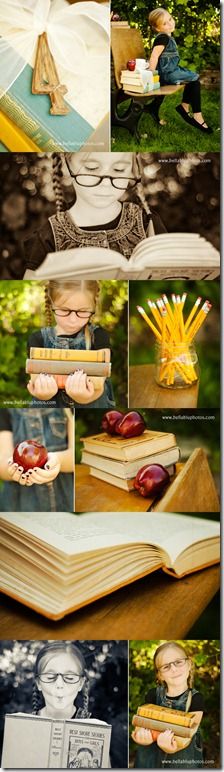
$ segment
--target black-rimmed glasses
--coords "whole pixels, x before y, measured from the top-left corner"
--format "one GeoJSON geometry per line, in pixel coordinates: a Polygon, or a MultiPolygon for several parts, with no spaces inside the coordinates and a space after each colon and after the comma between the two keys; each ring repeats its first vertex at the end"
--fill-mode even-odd
{"type": "Polygon", "coordinates": [[[88,319],[95,313],[94,311],[82,310],[77,310],[71,309],[73,310],[64,309],[52,308],[52,311],[58,316],[62,317],[66,317],[72,314],[73,313],[75,313],[78,318],[84,319],[88,319]]]}
{"type": "Polygon", "coordinates": [[[141,178],[126,177],[120,176],[119,177],[108,175],[81,174],[76,174],[71,171],[70,167],[68,167],[71,175],[76,181],[77,184],[84,187],[95,187],[99,185],[104,179],[109,179],[113,187],[117,189],[126,189],[129,185],[129,187],[134,188],[140,180],[141,178]]]}
{"type": "Polygon", "coordinates": [[[64,682],[69,684],[73,684],[78,683],[83,676],[79,674],[79,675],[75,673],[59,673],[48,672],[44,673],[41,673],[38,677],[41,683],[51,683],[56,682],[56,681],[60,675],[61,676],[64,682]]]}

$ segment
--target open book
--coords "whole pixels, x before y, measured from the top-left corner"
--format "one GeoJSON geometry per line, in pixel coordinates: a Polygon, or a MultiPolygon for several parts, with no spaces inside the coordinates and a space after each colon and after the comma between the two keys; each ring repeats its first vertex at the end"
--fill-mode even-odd
{"type": "Polygon", "coordinates": [[[215,279],[220,273],[220,257],[218,252],[209,241],[195,233],[163,233],[143,240],[135,247],[129,260],[116,251],[100,247],[86,247],[57,252],[48,254],[41,266],[35,271],[26,271],[24,279],[34,278],[42,280],[53,279],[77,279],[81,278],[90,279],[173,279],[177,278],[197,280],[204,279],[215,279]]]}
{"type": "Polygon", "coordinates": [[[111,726],[95,719],[72,719],[66,720],[54,719],[22,713],[7,714],[5,718],[5,724],[3,745],[2,768],[7,769],[47,769],[86,768],[87,764],[91,768],[106,768],[110,767],[109,756],[111,726]]]}
{"type": "Polygon", "coordinates": [[[219,561],[219,523],[181,514],[116,512],[74,514],[72,513],[4,513],[0,515],[1,560],[0,575],[0,590],[46,616],[55,620],[131,582],[160,568],[176,579],[219,561]]]}

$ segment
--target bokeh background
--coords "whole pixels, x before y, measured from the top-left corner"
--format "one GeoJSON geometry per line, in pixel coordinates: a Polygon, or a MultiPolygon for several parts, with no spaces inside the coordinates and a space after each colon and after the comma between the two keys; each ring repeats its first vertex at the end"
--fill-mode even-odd
{"type": "MultiPolygon", "coordinates": [[[[220,64],[220,4],[215,0],[166,0],[165,9],[175,17],[175,28],[174,37],[177,43],[180,56],[180,64],[199,73],[202,90],[202,109],[207,121],[213,128],[213,135],[207,135],[190,127],[178,118],[175,112],[175,107],[181,100],[181,91],[165,99],[160,112],[160,116],[167,121],[167,126],[159,127],[155,126],[148,116],[142,118],[140,123],[141,149],[145,149],[165,151],[170,150],[219,150],[220,142],[219,114],[220,64]]],[[[134,3],[130,0],[112,0],[112,10],[118,13],[121,20],[128,20],[131,27],[137,27],[141,31],[147,58],[151,52],[154,35],[148,25],[148,13],[161,5],[160,0],[148,0],[147,4],[142,0],[138,0],[134,3]]],[[[131,150],[136,149],[136,141],[126,130],[112,126],[112,148],[125,150],[129,144],[131,150]]]]}
{"type": "MultiPolygon", "coordinates": [[[[126,641],[79,641],[78,644],[85,658],[91,686],[90,693],[89,708],[93,718],[97,718],[112,724],[111,760],[112,768],[127,768],[128,720],[127,706],[128,646],[126,641]]],[[[23,712],[32,714],[32,693],[34,666],[37,654],[41,647],[46,644],[45,640],[26,641],[0,640],[0,699],[1,703],[0,716],[0,737],[2,746],[5,713],[23,712]]]]}
{"type": "Polygon", "coordinates": [[[184,319],[186,319],[197,298],[201,296],[202,300],[199,310],[207,298],[212,304],[212,308],[195,338],[194,343],[198,357],[200,370],[200,382],[198,408],[211,408],[219,406],[220,394],[220,317],[219,307],[220,299],[220,285],[218,281],[179,281],[168,281],[170,282],[144,281],[134,282],[130,281],[129,286],[129,364],[134,365],[154,363],[156,358],[155,344],[156,339],[152,331],[137,310],[136,306],[139,305],[143,307],[150,319],[154,322],[154,320],[147,303],[147,298],[155,302],[165,292],[172,305],[171,297],[172,293],[181,295],[187,291],[187,297],[184,307],[184,319]]]}
{"type": "MultiPolygon", "coordinates": [[[[25,372],[25,363],[27,356],[27,342],[31,332],[38,331],[42,326],[47,326],[44,315],[44,290],[45,284],[37,281],[4,280],[0,282],[0,359],[1,363],[0,384],[0,406],[20,407],[25,406],[31,402],[31,397],[26,387],[28,377],[25,372]]],[[[112,380],[116,402],[124,406],[127,404],[127,307],[128,285],[127,281],[100,281],[100,308],[94,319],[109,332],[111,344],[112,358],[112,380]]]]}
{"type": "MultiPolygon", "coordinates": [[[[219,249],[219,154],[198,152],[180,154],[176,152],[164,153],[161,159],[159,152],[141,153],[139,159],[142,171],[142,179],[145,195],[151,207],[159,213],[168,232],[197,232],[219,249]]],[[[51,155],[30,153],[0,153],[0,177],[1,181],[0,198],[0,225],[1,229],[0,250],[0,279],[17,279],[23,277],[25,268],[22,243],[35,232],[44,226],[49,216],[55,213],[55,195],[52,184],[52,166],[51,155]]],[[[74,201],[74,192],[68,171],[64,164],[62,183],[66,209],[70,207],[74,201]]],[[[125,150],[131,150],[130,141],[125,150]]]]}
{"type": "MultiPolygon", "coordinates": [[[[219,755],[220,741],[219,709],[220,693],[220,640],[200,640],[177,641],[178,644],[182,645],[186,652],[192,659],[195,665],[194,687],[202,694],[206,708],[200,729],[203,741],[205,758],[208,768],[220,768],[220,759],[219,755]],[[208,765],[210,760],[212,764],[208,765]]],[[[164,640],[142,641],[132,640],[129,644],[129,702],[130,734],[133,728],[131,724],[132,718],[139,706],[145,703],[148,691],[156,685],[153,663],[154,654],[158,646],[165,642],[164,640]]],[[[130,766],[133,767],[136,748],[136,744],[130,739],[130,766]]]]}
{"type": "MultiPolygon", "coordinates": [[[[181,459],[184,463],[189,457],[195,448],[201,447],[205,450],[218,492],[220,488],[220,417],[218,409],[210,410],[168,410],[142,409],[139,411],[144,418],[148,429],[164,432],[171,432],[176,436],[177,444],[181,450],[181,459]]],[[[76,463],[80,463],[83,444],[79,438],[90,435],[102,432],[101,426],[102,418],[106,411],[100,410],[95,411],[88,408],[86,411],[76,410],[75,433],[75,453],[76,463]]]]}

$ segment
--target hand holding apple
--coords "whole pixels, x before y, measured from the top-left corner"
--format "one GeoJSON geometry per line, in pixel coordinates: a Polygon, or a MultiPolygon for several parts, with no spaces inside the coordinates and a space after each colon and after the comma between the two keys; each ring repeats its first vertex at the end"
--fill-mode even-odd
{"type": "Polygon", "coordinates": [[[48,454],[47,450],[44,446],[32,439],[33,440],[25,440],[17,444],[13,452],[13,461],[21,467],[26,471],[35,467],[44,467],[47,462],[48,458],[48,454]]]}
{"type": "Polygon", "coordinates": [[[140,468],[134,481],[134,488],[144,497],[153,497],[161,493],[165,487],[169,482],[170,478],[169,474],[166,468],[159,464],[148,464],[140,468]]]}
{"type": "Polygon", "coordinates": [[[47,463],[44,468],[40,468],[36,467],[31,470],[27,473],[27,480],[26,484],[29,488],[29,486],[35,484],[40,485],[49,483],[53,481],[58,475],[60,471],[60,463],[56,452],[48,452],[48,458],[47,463]]]}

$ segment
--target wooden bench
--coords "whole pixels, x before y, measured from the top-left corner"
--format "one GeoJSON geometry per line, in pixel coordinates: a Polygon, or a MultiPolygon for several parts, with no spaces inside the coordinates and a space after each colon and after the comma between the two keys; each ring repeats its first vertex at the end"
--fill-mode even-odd
{"type": "Polygon", "coordinates": [[[155,118],[158,119],[158,112],[164,97],[175,93],[181,89],[183,85],[170,85],[164,86],[141,95],[128,90],[123,90],[121,82],[121,71],[127,68],[128,59],[145,58],[145,54],[143,40],[140,31],[134,28],[120,28],[112,27],[111,32],[111,40],[112,62],[114,81],[114,85],[112,82],[111,107],[111,123],[115,126],[120,126],[127,129],[135,138],[139,140],[138,125],[141,117],[144,112],[149,114],[152,106],[152,100],[156,99],[155,109],[153,110],[155,118]],[[119,106],[122,102],[130,100],[128,107],[119,113],[119,106]]]}

